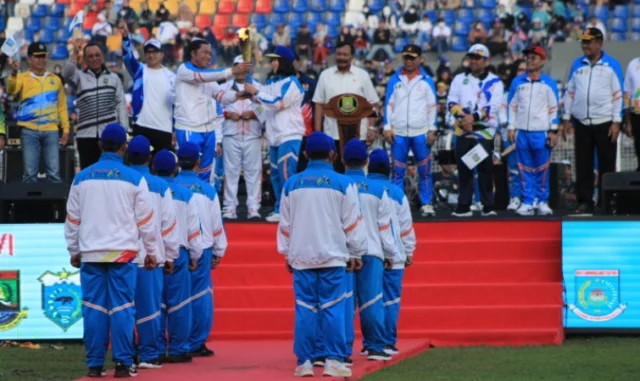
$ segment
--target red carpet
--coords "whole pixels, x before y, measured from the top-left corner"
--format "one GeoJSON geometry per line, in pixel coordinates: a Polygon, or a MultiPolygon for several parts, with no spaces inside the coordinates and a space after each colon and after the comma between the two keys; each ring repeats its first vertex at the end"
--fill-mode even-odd
{"type": "MultiPolygon", "coordinates": [[[[217,341],[211,346],[216,352],[216,356],[212,358],[197,358],[190,364],[168,364],[157,370],[140,370],[136,380],[143,381],[173,381],[177,380],[200,381],[222,380],[227,381],[276,381],[301,380],[293,375],[295,364],[295,358],[292,352],[292,341],[217,341]]],[[[349,380],[355,380],[381,369],[423,352],[429,348],[429,343],[425,340],[401,340],[398,345],[402,353],[394,357],[392,361],[386,362],[369,362],[363,357],[359,355],[354,356],[353,375],[349,380]]],[[[322,376],[322,370],[317,367],[315,371],[316,376],[322,376]]],[[[89,381],[94,379],[88,378],[83,378],[77,381],[89,381]]]]}
{"type": "MultiPolygon", "coordinates": [[[[414,266],[406,271],[399,331],[401,338],[427,338],[434,345],[512,345],[559,344],[563,341],[560,222],[555,221],[493,221],[415,223],[418,244],[414,266]]],[[[216,314],[212,339],[291,339],[294,317],[291,275],[286,272],[283,257],[276,252],[276,224],[246,224],[226,224],[229,241],[229,249],[220,268],[214,272],[216,314]]]]}

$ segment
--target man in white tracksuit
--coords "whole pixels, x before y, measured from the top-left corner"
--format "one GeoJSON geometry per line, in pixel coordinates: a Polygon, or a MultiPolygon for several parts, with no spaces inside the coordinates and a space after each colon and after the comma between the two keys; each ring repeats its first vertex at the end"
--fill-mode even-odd
{"type": "Polygon", "coordinates": [[[543,47],[536,46],[523,50],[527,60],[527,72],[514,78],[511,85],[508,98],[508,137],[510,142],[516,145],[516,155],[523,185],[522,203],[515,213],[524,216],[534,215],[534,198],[538,201],[537,209],[539,215],[549,215],[553,213],[548,204],[549,193],[549,169],[552,149],[557,141],[558,117],[558,103],[559,97],[556,83],[551,77],[542,72],[547,56],[543,47]]]}
{"type": "Polygon", "coordinates": [[[167,326],[167,335],[160,335],[160,343],[163,348],[167,347],[167,337],[169,342],[168,349],[168,355],[161,361],[172,363],[183,363],[192,361],[190,345],[189,341],[192,329],[193,315],[191,305],[192,294],[191,289],[191,272],[196,270],[203,251],[201,233],[201,226],[198,211],[198,206],[192,192],[188,189],[176,183],[174,177],[177,172],[178,161],[175,154],[167,150],[161,150],[154,156],[153,168],[159,176],[168,182],[172,193],[177,220],[177,228],[179,232],[180,248],[180,255],[174,262],[174,271],[170,274],[165,274],[165,283],[164,300],[162,312],[162,332],[167,326]]]}
{"type": "Polygon", "coordinates": [[[158,338],[161,334],[161,311],[162,297],[164,290],[164,272],[170,273],[173,269],[173,262],[179,255],[179,242],[176,217],[172,198],[172,194],[168,184],[161,178],[151,174],[149,166],[151,159],[151,143],[144,135],[135,136],[130,142],[127,151],[131,168],[141,173],[148,184],[154,211],[154,215],[158,216],[157,226],[158,242],[157,256],[158,268],[151,270],[144,269],[144,257],[146,253],[143,247],[135,261],[138,265],[136,292],[136,315],[138,368],[145,369],[152,369],[161,367],[161,358],[164,354],[164,349],[160,347],[158,338]]]}
{"type": "Polygon", "coordinates": [[[352,139],[344,147],[343,159],[346,170],[345,175],[351,178],[357,186],[364,223],[367,232],[368,242],[368,251],[363,257],[363,267],[355,275],[355,293],[357,297],[363,340],[367,346],[361,351],[361,355],[367,355],[369,360],[376,361],[390,360],[391,356],[384,351],[384,314],[382,281],[385,262],[391,263],[395,255],[396,247],[391,226],[391,219],[393,207],[385,188],[381,184],[366,177],[364,169],[368,162],[366,145],[362,140],[352,139]]]}
{"type": "MultiPolygon", "coordinates": [[[[225,180],[224,187],[223,218],[228,219],[237,219],[236,208],[238,204],[238,186],[241,170],[246,184],[248,215],[248,219],[261,218],[259,211],[261,204],[262,144],[262,124],[253,109],[259,105],[250,99],[240,99],[224,107],[223,140],[222,139],[225,180]]],[[[235,79],[222,84],[222,89],[226,92],[231,91],[240,92],[244,91],[244,86],[247,75],[244,73],[235,75],[235,79]]],[[[234,65],[242,63],[242,57],[238,56],[234,61],[234,65]]]]}
{"type": "Polygon", "coordinates": [[[231,69],[210,69],[209,65],[211,61],[212,49],[208,43],[201,39],[193,39],[188,47],[191,56],[189,61],[179,66],[176,75],[175,100],[174,108],[175,126],[175,133],[178,146],[182,143],[189,141],[196,143],[202,151],[201,167],[199,171],[200,178],[211,183],[213,177],[212,172],[215,167],[214,159],[222,154],[222,132],[219,127],[220,116],[216,101],[224,105],[236,101],[236,94],[226,94],[216,82],[232,78],[236,74],[249,72],[251,65],[247,63],[240,64],[231,69]]]}
{"type": "Polygon", "coordinates": [[[426,216],[436,216],[432,205],[433,191],[433,179],[431,175],[431,168],[432,162],[431,147],[436,141],[436,125],[437,109],[435,85],[432,78],[421,68],[422,58],[422,49],[416,45],[410,44],[405,46],[402,53],[404,61],[404,66],[392,75],[387,85],[385,100],[384,125],[384,134],[386,141],[392,144],[392,152],[394,163],[393,180],[399,188],[404,189],[405,175],[410,150],[413,154],[419,177],[419,193],[421,205],[421,215],[426,216]]]}
{"type": "Polygon", "coordinates": [[[278,253],[285,255],[287,266],[293,273],[293,284],[296,301],[295,314],[294,352],[297,358],[296,377],[314,376],[312,361],[316,355],[316,335],[323,335],[326,360],[324,367],[324,376],[350,377],[353,372],[342,362],[346,351],[345,326],[345,270],[347,266],[353,268],[361,266],[361,258],[367,249],[367,237],[361,214],[357,190],[350,179],[334,171],[331,162],[335,155],[335,149],[328,136],[320,132],[315,132],[308,137],[305,148],[305,154],[309,160],[307,168],[302,172],[291,177],[286,183],[282,194],[280,219],[277,234],[278,253]],[[317,323],[319,311],[321,323],[317,323]],[[318,325],[322,329],[317,332],[318,325]]]}
{"type": "MultiPolygon", "coordinates": [[[[383,277],[384,330],[383,339],[385,343],[384,351],[388,354],[393,355],[398,354],[400,350],[396,347],[397,337],[397,325],[399,316],[402,286],[405,267],[411,266],[413,262],[413,256],[416,246],[416,238],[412,223],[412,217],[409,202],[403,191],[389,180],[390,168],[389,156],[385,150],[377,148],[370,153],[368,169],[368,178],[381,184],[386,190],[393,205],[392,218],[392,228],[397,250],[392,262],[387,264],[383,277]]],[[[363,347],[367,347],[367,343],[364,343],[363,347]]]]}

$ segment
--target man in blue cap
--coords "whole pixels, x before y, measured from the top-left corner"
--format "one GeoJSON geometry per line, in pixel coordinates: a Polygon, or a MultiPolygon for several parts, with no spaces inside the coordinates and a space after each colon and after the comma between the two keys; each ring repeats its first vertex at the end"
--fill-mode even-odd
{"type": "Polygon", "coordinates": [[[214,352],[207,348],[205,344],[210,332],[213,322],[213,287],[210,270],[216,268],[224,254],[227,247],[227,241],[222,222],[220,203],[215,189],[208,183],[200,179],[197,173],[200,163],[200,147],[196,144],[189,141],[180,146],[177,154],[179,167],[182,169],[175,179],[176,183],[190,190],[193,194],[193,199],[197,207],[200,220],[203,252],[198,262],[197,269],[191,273],[191,307],[194,315],[199,318],[194,319],[189,341],[190,352],[192,356],[200,356],[204,357],[213,356],[214,352]]]}
{"type": "Polygon", "coordinates": [[[89,378],[105,376],[104,365],[110,338],[112,348],[113,360],[116,364],[115,377],[129,377],[137,375],[134,363],[135,300],[137,267],[133,262],[139,253],[140,239],[146,253],[144,260],[145,267],[150,270],[157,266],[158,237],[153,205],[150,200],[147,182],[141,174],[123,164],[123,157],[126,153],[127,137],[125,130],[121,125],[113,123],[106,126],[101,136],[100,146],[103,152],[98,162],[89,166],[77,174],[71,187],[67,204],[67,216],[65,224],[65,237],[71,257],[71,265],[80,269],[82,290],[84,326],[84,341],[89,378]]]}
{"type": "Polygon", "coordinates": [[[297,367],[294,374],[299,377],[314,376],[312,361],[316,355],[316,336],[322,334],[326,359],[323,372],[324,376],[351,377],[351,371],[343,362],[346,350],[345,327],[345,269],[355,267],[367,248],[365,227],[360,223],[362,218],[356,189],[348,178],[335,172],[330,164],[335,152],[328,136],[320,132],[315,132],[308,137],[305,153],[309,162],[306,170],[293,176],[285,183],[281,203],[281,216],[277,232],[278,251],[285,256],[287,268],[293,273],[293,286],[296,300],[294,342],[294,352],[297,358],[297,367]],[[322,329],[317,333],[318,325],[322,329]],[[308,202],[311,197],[315,202],[308,202]]]}
{"type": "Polygon", "coordinates": [[[374,361],[390,360],[391,356],[384,352],[384,315],[382,281],[385,262],[391,262],[395,256],[396,248],[391,227],[391,219],[393,207],[385,189],[380,183],[367,178],[364,172],[364,168],[368,162],[366,145],[362,140],[352,139],[344,146],[343,161],[346,169],[345,175],[350,177],[356,184],[358,190],[360,203],[368,240],[368,247],[367,252],[363,257],[363,267],[355,274],[355,292],[359,308],[362,333],[367,346],[361,351],[361,355],[367,355],[369,360],[374,361]]]}
{"type": "Polygon", "coordinates": [[[165,354],[161,347],[158,338],[161,334],[161,308],[164,285],[164,273],[170,274],[173,270],[173,261],[178,258],[180,245],[177,227],[177,221],[173,203],[172,193],[166,181],[150,173],[149,165],[151,160],[151,143],[143,134],[135,137],[130,141],[127,152],[131,168],[142,174],[148,184],[154,213],[158,217],[156,231],[159,236],[157,254],[159,268],[149,271],[142,267],[141,254],[135,261],[138,265],[137,281],[135,302],[136,306],[138,368],[147,369],[161,368],[160,358],[165,354]]]}
{"type": "MultiPolygon", "coordinates": [[[[191,305],[191,277],[190,272],[196,271],[202,252],[202,247],[200,221],[198,215],[197,204],[190,190],[177,184],[174,177],[177,173],[177,157],[173,152],[163,149],[156,154],[153,161],[153,167],[159,177],[166,180],[172,193],[177,219],[177,226],[180,244],[179,257],[174,260],[174,271],[170,274],[165,274],[164,285],[164,303],[161,320],[163,333],[168,325],[167,331],[169,340],[168,355],[163,358],[162,362],[177,363],[191,362],[189,341],[193,320],[191,305]]],[[[160,335],[161,348],[167,348],[166,335],[160,335]]]]}
{"type": "MultiPolygon", "coordinates": [[[[390,162],[388,154],[385,150],[379,148],[372,151],[369,156],[368,175],[369,179],[380,184],[385,188],[393,206],[392,215],[392,221],[393,233],[397,248],[393,261],[387,264],[383,277],[384,333],[383,338],[385,345],[384,351],[388,354],[393,355],[400,353],[396,347],[397,337],[397,325],[400,308],[400,302],[404,269],[413,263],[413,255],[416,245],[416,238],[412,223],[412,217],[409,202],[402,189],[389,180],[390,172],[390,162]]],[[[368,347],[366,341],[362,347],[368,347]]]]}

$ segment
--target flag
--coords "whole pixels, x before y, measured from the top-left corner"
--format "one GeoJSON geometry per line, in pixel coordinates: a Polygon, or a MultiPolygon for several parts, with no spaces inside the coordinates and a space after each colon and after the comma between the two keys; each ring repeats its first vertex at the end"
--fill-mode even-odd
{"type": "Polygon", "coordinates": [[[7,57],[12,57],[17,54],[20,48],[20,44],[18,42],[15,37],[15,35],[14,35],[7,38],[6,39],[4,43],[0,49],[7,57]]]}
{"type": "Polygon", "coordinates": [[[69,29],[70,32],[72,32],[76,27],[81,26],[82,26],[84,17],[84,15],[82,9],[81,11],[77,12],[70,24],[69,29]]]}

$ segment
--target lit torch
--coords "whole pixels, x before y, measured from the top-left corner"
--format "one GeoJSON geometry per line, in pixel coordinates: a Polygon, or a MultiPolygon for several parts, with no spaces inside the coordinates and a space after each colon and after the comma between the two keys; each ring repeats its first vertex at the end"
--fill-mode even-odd
{"type": "MultiPolygon", "coordinates": [[[[242,57],[244,62],[248,63],[252,63],[252,45],[250,39],[250,30],[247,28],[242,28],[238,30],[237,34],[239,38],[240,42],[241,50],[242,57]]],[[[246,83],[252,83],[252,72],[248,72],[246,79],[246,83]]]]}

